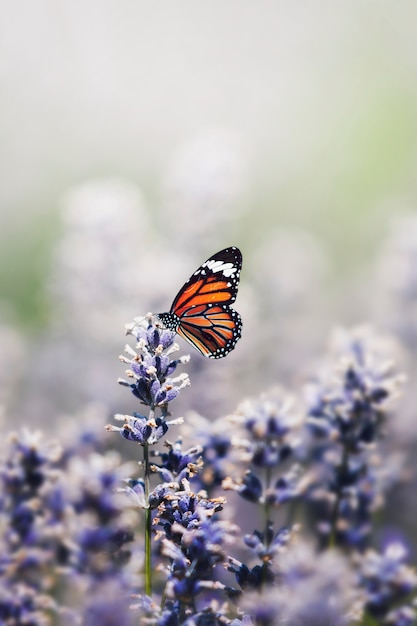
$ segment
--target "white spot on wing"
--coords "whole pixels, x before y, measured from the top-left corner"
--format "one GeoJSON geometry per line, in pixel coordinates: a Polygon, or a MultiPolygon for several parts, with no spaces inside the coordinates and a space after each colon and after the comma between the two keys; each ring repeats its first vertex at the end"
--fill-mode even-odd
{"type": "Polygon", "coordinates": [[[226,278],[233,277],[236,272],[236,266],[232,263],[225,263],[220,260],[210,260],[204,263],[202,267],[206,267],[214,273],[221,272],[226,278]]]}

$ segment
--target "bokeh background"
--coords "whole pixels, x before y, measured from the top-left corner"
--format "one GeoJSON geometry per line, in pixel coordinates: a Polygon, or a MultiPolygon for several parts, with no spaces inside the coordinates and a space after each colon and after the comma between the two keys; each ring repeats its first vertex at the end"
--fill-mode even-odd
{"type": "MultiPolygon", "coordinates": [[[[394,337],[402,348],[402,365],[412,382],[417,360],[417,70],[417,3],[367,0],[286,2],[280,1],[176,2],[150,3],[139,0],[75,0],[0,2],[0,341],[0,396],[5,423],[61,429],[61,424],[86,419],[94,410],[104,423],[112,413],[133,410],[136,405],[115,382],[124,371],[117,359],[125,344],[124,324],[136,316],[167,309],[180,286],[204,259],[231,243],[240,247],[245,258],[237,306],[244,320],[243,336],[235,351],[223,361],[208,361],[194,353],[189,369],[193,384],[181,407],[213,418],[231,411],[244,394],[255,395],[275,382],[300,388],[312,373],[334,325],[370,324],[394,337]]],[[[398,441],[406,442],[413,458],[413,402],[411,381],[396,425],[398,441]]]]}

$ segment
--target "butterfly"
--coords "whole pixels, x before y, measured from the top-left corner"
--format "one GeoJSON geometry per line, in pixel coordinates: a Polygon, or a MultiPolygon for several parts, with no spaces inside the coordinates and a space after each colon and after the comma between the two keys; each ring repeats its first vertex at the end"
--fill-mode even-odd
{"type": "Polygon", "coordinates": [[[156,316],[166,328],[177,333],[206,357],[217,359],[225,356],[233,349],[241,336],[242,322],[239,313],[229,306],[236,300],[242,262],[242,255],[239,249],[233,246],[218,252],[205,261],[193,274],[176,295],[169,312],[160,313],[156,316]]]}

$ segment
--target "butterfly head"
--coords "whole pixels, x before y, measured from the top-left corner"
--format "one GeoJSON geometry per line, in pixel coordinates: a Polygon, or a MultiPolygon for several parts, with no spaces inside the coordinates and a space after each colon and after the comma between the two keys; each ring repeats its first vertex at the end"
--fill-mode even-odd
{"type": "Polygon", "coordinates": [[[165,313],[160,313],[155,316],[162,324],[166,329],[173,332],[177,332],[179,321],[178,317],[174,314],[169,312],[163,312],[165,313]]]}

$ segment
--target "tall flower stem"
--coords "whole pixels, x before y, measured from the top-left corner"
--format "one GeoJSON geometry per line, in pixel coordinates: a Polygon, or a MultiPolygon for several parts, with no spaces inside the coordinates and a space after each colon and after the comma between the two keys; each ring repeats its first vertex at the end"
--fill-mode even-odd
{"type": "MultiPolygon", "coordinates": [[[[150,448],[166,435],[171,425],[182,423],[182,418],[169,419],[168,406],[178,395],[182,389],[190,384],[188,374],[184,373],[174,376],[177,367],[188,361],[190,357],[184,356],[175,359],[170,356],[178,350],[175,341],[175,332],[162,327],[160,323],[153,323],[153,316],[150,314],[125,326],[128,334],[136,339],[135,350],[127,343],[124,354],[120,356],[121,362],[128,366],[125,371],[126,379],[120,378],[118,383],[129,389],[141,405],[149,407],[149,413],[147,417],[136,411],[132,415],[118,414],[114,418],[122,423],[121,427],[107,424],[106,429],[111,432],[117,432],[125,439],[143,447],[141,466],[143,473],[139,480],[130,481],[127,492],[135,498],[136,506],[144,512],[144,562],[143,573],[145,595],[151,598],[153,585],[152,558],[152,548],[154,512],[159,503],[157,497],[153,498],[151,479],[151,472],[155,469],[150,461],[150,448]]],[[[188,476],[185,471],[184,478],[188,476]]]]}
{"type": "Polygon", "coordinates": [[[145,507],[145,538],[144,536],[145,544],[145,591],[146,595],[151,596],[152,592],[152,578],[151,555],[151,541],[152,519],[151,511],[149,503],[150,485],[150,476],[149,453],[149,445],[146,441],[143,445],[144,473],[145,497],[146,506],[145,507]]]}

